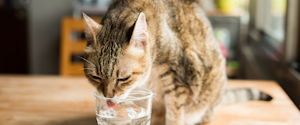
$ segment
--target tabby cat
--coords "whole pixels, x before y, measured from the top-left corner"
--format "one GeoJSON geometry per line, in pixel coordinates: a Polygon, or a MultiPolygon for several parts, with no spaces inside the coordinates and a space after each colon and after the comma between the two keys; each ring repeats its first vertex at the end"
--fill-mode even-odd
{"type": "Polygon", "coordinates": [[[226,81],[227,81],[225,70],[225,60],[220,51],[218,42],[215,40],[211,26],[205,14],[201,9],[198,1],[192,0],[114,0],[99,25],[88,16],[83,14],[85,20],[86,30],[87,45],[85,49],[85,57],[86,61],[84,65],[86,77],[96,88],[103,96],[111,98],[126,98],[131,90],[137,87],[143,87],[149,89],[156,94],[157,101],[153,101],[152,119],[151,124],[181,125],[203,124],[211,121],[214,108],[219,105],[231,102],[244,101],[256,99],[267,99],[268,96],[254,89],[225,90],[226,81]]]}

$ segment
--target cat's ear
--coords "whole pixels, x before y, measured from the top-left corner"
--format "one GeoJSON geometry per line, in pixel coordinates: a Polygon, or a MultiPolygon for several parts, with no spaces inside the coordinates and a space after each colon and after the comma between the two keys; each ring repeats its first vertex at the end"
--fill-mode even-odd
{"type": "Polygon", "coordinates": [[[92,44],[94,41],[95,43],[96,35],[101,29],[102,27],[103,26],[99,24],[92,19],[84,13],[81,14],[83,14],[85,29],[85,35],[88,42],[88,44],[92,44]]]}
{"type": "Polygon", "coordinates": [[[129,45],[129,48],[133,49],[131,50],[140,51],[145,51],[146,49],[147,44],[148,44],[147,42],[149,35],[148,35],[146,19],[145,15],[141,12],[135,24],[134,28],[129,45]]]}

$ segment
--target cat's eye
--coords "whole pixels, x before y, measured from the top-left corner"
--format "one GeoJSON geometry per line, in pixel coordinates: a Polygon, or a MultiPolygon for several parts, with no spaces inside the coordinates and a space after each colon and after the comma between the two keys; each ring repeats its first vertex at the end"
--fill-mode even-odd
{"type": "Polygon", "coordinates": [[[92,78],[94,79],[101,80],[101,78],[100,77],[91,75],[92,78]]]}
{"type": "Polygon", "coordinates": [[[125,78],[118,79],[118,81],[124,81],[128,80],[131,76],[132,75],[129,76],[125,78]]]}

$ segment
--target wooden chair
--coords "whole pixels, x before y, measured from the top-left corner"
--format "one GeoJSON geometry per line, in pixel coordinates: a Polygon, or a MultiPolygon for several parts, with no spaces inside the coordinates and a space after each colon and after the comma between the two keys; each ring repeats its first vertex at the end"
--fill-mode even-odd
{"type": "MultiPolygon", "coordinates": [[[[82,75],[84,74],[83,67],[83,63],[81,62],[72,62],[71,58],[73,54],[74,55],[83,55],[84,53],[84,51],[83,51],[86,45],[86,40],[78,39],[72,39],[72,33],[77,32],[84,32],[84,21],[81,17],[81,19],[77,19],[69,17],[65,17],[62,21],[61,38],[61,44],[60,63],[60,75],[64,76],[77,75],[82,75]]],[[[101,20],[101,18],[93,18],[95,21],[99,23],[101,20]]]]}

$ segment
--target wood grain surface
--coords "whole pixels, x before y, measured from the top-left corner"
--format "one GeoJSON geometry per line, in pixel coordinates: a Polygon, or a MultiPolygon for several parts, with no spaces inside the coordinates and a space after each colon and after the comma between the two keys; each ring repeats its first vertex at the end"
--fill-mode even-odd
{"type": "MultiPolygon", "coordinates": [[[[3,125],[96,125],[94,102],[93,94],[95,90],[84,77],[70,77],[48,76],[24,76],[4,75],[0,75],[0,124],[3,125]]],[[[300,125],[300,115],[299,111],[293,103],[279,86],[274,81],[260,81],[238,80],[228,80],[228,88],[244,88],[255,87],[273,96],[274,99],[270,102],[254,101],[232,104],[223,106],[216,110],[216,113],[214,121],[207,125],[300,125]]]]}

